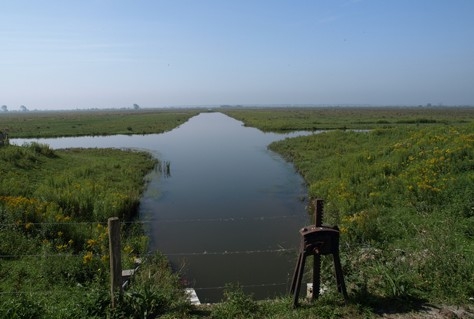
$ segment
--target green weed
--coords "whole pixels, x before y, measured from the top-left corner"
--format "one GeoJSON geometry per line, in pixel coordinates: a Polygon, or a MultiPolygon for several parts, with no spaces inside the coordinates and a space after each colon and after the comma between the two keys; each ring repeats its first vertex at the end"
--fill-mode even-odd
{"type": "MultiPolygon", "coordinates": [[[[4,317],[33,318],[49,318],[84,317],[83,307],[76,307],[80,303],[96,305],[103,304],[108,298],[107,280],[108,276],[108,235],[105,223],[109,217],[118,216],[125,221],[132,221],[136,215],[139,198],[145,185],[144,177],[157,163],[149,154],[141,152],[127,152],[113,149],[67,150],[54,151],[45,145],[33,143],[22,146],[7,145],[0,148],[0,256],[0,293],[8,298],[0,300],[0,309],[10,309],[4,317]],[[71,306],[71,297],[75,305],[71,306]]],[[[133,260],[145,252],[147,243],[140,224],[129,223],[123,226],[123,266],[130,266],[133,260]]],[[[87,315],[95,312],[89,308],[87,315]]],[[[98,317],[103,317],[107,314],[103,312],[98,317]]]]}
{"type": "Polygon", "coordinates": [[[212,314],[212,318],[220,319],[229,318],[261,318],[263,314],[260,305],[255,301],[254,301],[250,295],[246,295],[238,285],[228,285],[224,292],[224,299],[221,303],[216,305],[213,310],[212,314]]]}
{"type": "Polygon", "coordinates": [[[470,253],[474,244],[470,231],[474,182],[474,138],[472,125],[454,127],[450,126],[378,130],[364,133],[338,131],[273,143],[270,147],[293,161],[308,183],[311,198],[326,198],[326,223],[339,225],[342,233],[342,247],[346,247],[347,260],[345,272],[352,277],[350,281],[369,290],[376,295],[392,298],[420,297],[439,301],[462,302],[468,299],[472,291],[469,283],[473,281],[474,259],[470,253]]]}

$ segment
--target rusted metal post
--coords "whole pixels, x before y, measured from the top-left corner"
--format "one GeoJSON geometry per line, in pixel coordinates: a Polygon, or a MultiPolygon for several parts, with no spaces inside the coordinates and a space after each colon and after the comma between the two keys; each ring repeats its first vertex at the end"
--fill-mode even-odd
{"type": "MultiPolygon", "coordinates": [[[[321,264],[321,254],[317,253],[313,255],[314,260],[313,261],[313,287],[311,299],[312,300],[319,298],[320,290],[321,264]]],[[[324,203],[322,199],[316,199],[314,205],[315,209],[314,213],[315,217],[315,227],[321,227],[322,225],[323,215],[323,211],[324,203]]]]}
{"type": "Polygon", "coordinates": [[[342,271],[339,254],[339,230],[337,226],[332,227],[326,226],[322,226],[323,210],[323,200],[315,200],[315,225],[309,225],[299,230],[302,237],[301,247],[290,290],[290,293],[293,294],[293,307],[297,307],[301,283],[303,276],[306,257],[312,254],[314,259],[313,270],[313,290],[311,299],[315,299],[319,297],[320,287],[321,259],[321,255],[332,255],[336,274],[336,281],[338,291],[343,294],[345,300],[347,300],[347,294],[342,271]]]}
{"type": "Polygon", "coordinates": [[[315,213],[315,226],[317,227],[321,227],[322,225],[323,216],[324,202],[322,199],[316,199],[314,204],[315,210],[314,215],[315,213]]]}
{"type": "Polygon", "coordinates": [[[112,308],[116,307],[116,301],[114,297],[117,292],[122,293],[122,280],[121,257],[120,227],[120,219],[116,217],[108,218],[109,251],[110,257],[110,274],[111,292],[112,308]]]}
{"type": "Polygon", "coordinates": [[[339,255],[339,251],[336,251],[333,255],[335,272],[336,274],[336,280],[337,288],[338,292],[343,294],[344,299],[347,303],[348,297],[347,292],[343,275],[342,268],[339,255]]]}

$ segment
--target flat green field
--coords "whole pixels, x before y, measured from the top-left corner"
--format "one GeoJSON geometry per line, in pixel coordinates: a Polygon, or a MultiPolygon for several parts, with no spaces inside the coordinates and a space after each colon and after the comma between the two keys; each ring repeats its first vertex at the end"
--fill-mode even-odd
{"type": "Polygon", "coordinates": [[[180,125],[186,121],[191,117],[200,113],[195,109],[143,109],[141,110],[107,110],[85,111],[50,111],[28,112],[4,112],[0,113],[0,131],[8,131],[10,138],[52,137],[75,136],[91,136],[121,134],[142,134],[161,133],[172,129],[180,125]]]}
{"type": "Polygon", "coordinates": [[[474,107],[312,107],[314,108],[249,108],[219,109],[219,111],[242,121],[248,126],[256,127],[264,131],[284,132],[284,131],[307,130],[346,129],[359,129],[386,128],[406,125],[431,124],[459,124],[472,122],[474,118],[474,107]]]}

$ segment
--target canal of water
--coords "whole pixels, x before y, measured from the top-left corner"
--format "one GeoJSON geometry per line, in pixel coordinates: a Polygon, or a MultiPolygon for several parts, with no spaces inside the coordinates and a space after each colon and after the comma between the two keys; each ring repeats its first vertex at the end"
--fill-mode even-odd
{"type": "MultiPolygon", "coordinates": [[[[38,142],[49,144],[52,148],[93,147],[137,148],[150,151],[163,163],[170,162],[170,175],[153,173],[140,205],[140,218],[146,223],[150,238],[150,249],[159,251],[168,256],[173,268],[180,271],[187,285],[194,288],[202,302],[215,302],[221,300],[223,289],[228,283],[237,283],[257,299],[269,298],[284,295],[287,291],[296,261],[299,238],[298,230],[308,223],[304,199],[306,190],[303,179],[295,171],[292,165],[286,162],[277,154],[267,149],[268,144],[277,140],[310,133],[299,132],[288,135],[262,132],[254,128],[244,127],[242,123],[220,113],[201,113],[174,130],[161,134],[123,136],[85,137],[46,139],[33,139],[38,142]]],[[[20,144],[34,140],[15,139],[11,143],[20,144]]]]}

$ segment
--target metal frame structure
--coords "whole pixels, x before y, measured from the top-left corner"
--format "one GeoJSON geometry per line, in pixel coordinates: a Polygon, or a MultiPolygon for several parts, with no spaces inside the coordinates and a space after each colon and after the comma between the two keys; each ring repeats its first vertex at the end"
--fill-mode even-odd
{"type": "Polygon", "coordinates": [[[345,300],[348,300],[339,254],[339,230],[337,226],[332,227],[322,226],[323,208],[323,200],[317,199],[315,202],[315,225],[306,226],[300,230],[302,238],[299,254],[292,281],[290,292],[293,296],[293,306],[297,308],[301,285],[303,277],[306,258],[311,255],[314,257],[313,268],[313,285],[312,300],[319,298],[320,288],[321,262],[321,255],[333,255],[334,264],[336,276],[336,282],[338,291],[343,294],[345,300]]]}

